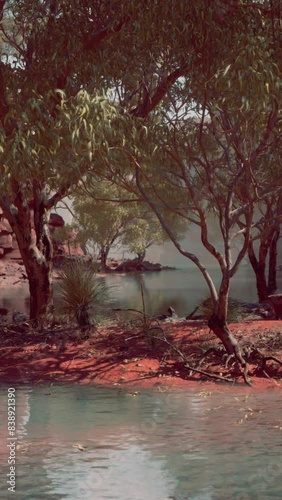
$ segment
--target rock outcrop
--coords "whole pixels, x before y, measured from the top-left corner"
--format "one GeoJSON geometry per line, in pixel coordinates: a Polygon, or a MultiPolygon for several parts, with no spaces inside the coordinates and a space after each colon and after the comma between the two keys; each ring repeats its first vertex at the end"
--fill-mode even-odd
{"type": "Polygon", "coordinates": [[[141,263],[138,259],[134,259],[132,260],[126,260],[116,267],[115,272],[135,272],[139,271],[143,272],[154,271],[160,271],[163,269],[162,265],[158,263],[154,264],[148,261],[141,261],[141,263]]]}
{"type": "Polygon", "coordinates": [[[157,315],[154,319],[160,321],[176,321],[180,319],[183,320],[183,318],[179,318],[175,310],[170,306],[169,308],[168,306],[167,312],[164,314],[157,315]]]}
{"type": "Polygon", "coordinates": [[[9,223],[3,216],[3,212],[0,207],[0,258],[2,258],[8,254],[12,258],[20,258],[20,254],[19,254],[17,242],[15,236],[9,223]]]}
{"type": "Polygon", "coordinates": [[[270,295],[268,296],[268,300],[273,309],[275,316],[276,319],[282,319],[282,294],[276,294],[274,295],[270,295]]]}
{"type": "MultiPolygon", "coordinates": [[[[21,260],[21,257],[16,239],[16,238],[8,221],[3,216],[3,212],[0,207],[0,259],[6,257],[13,260],[21,260]]],[[[80,246],[75,243],[70,242],[69,245],[63,241],[58,241],[56,238],[56,229],[64,227],[65,223],[63,217],[56,213],[51,213],[49,221],[49,229],[53,240],[54,248],[54,253],[60,255],[69,254],[69,252],[74,255],[83,255],[83,251],[80,246]]],[[[32,218],[33,221],[33,214],[31,210],[32,218]]]]}
{"type": "Polygon", "coordinates": [[[52,229],[60,227],[64,227],[65,223],[63,217],[56,213],[52,213],[50,214],[49,223],[49,227],[52,229]]]}

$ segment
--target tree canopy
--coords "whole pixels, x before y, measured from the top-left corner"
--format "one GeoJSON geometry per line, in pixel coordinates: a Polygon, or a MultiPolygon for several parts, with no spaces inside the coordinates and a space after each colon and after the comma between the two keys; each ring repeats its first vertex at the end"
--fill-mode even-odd
{"type": "MultiPolygon", "coordinates": [[[[265,3],[246,2],[227,4],[215,2],[203,12],[201,2],[196,2],[193,35],[185,46],[175,43],[179,36],[172,28],[168,38],[173,47],[173,55],[171,59],[184,69],[175,83],[167,92],[161,106],[144,120],[138,113],[116,96],[115,106],[121,108],[110,134],[105,136],[106,142],[104,151],[100,148],[108,174],[125,187],[129,188],[134,176],[136,184],[135,188],[155,213],[178,250],[196,264],[206,279],[214,304],[214,312],[209,325],[222,341],[230,355],[234,354],[240,362],[244,364],[237,342],[231,336],[226,324],[229,291],[230,283],[249,247],[252,232],[256,225],[256,208],[268,202],[273,194],[280,195],[282,188],[281,168],[273,168],[269,161],[270,155],[279,161],[276,152],[281,148],[281,90],[280,47],[276,44],[281,37],[279,26],[279,12],[265,3]],[[221,285],[217,289],[207,269],[197,256],[182,247],[171,226],[162,218],[161,207],[171,210],[174,214],[199,226],[203,245],[215,257],[222,275],[221,285]],[[217,219],[221,233],[221,245],[214,245],[211,241],[207,212],[213,212],[217,219]],[[232,240],[239,235],[243,236],[242,244],[235,259],[231,251],[232,240]],[[184,55],[186,63],[181,65],[184,55]]],[[[152,82],[154,78],[154,69],[147,70],[147,81],[152,82]]],[[[148,104],[154,99],[147,83],[148,104]]],[[[121,82],[120,87],[126,89],[126,82],[121,82]]]]}
{"type": "MultiPolygon", "coordinates": [[[[85,244],[90,243],[97,245],[103,258],[103,267],[106,268],[106,259],[111,248],[117,245],[130,252],[137,254],[142,260],[145,256],[146,251],[152,244],[160,244],[170,239],[154,213],[143,200],[136,197],[133,193],[129,193],[119,186],[109,181],[96,181],[91,177],[84,181],[81,194],[76,194],[73,200],[73,208],[74,222],[77,226],[80,240],[85,244]]],[[[183,238],[188,225],[181,219],[173,222],[178,235],[183,238]]],[[[170,210],[162,213],[168,221],[172,222],[172,215],[170,210]]]]}
{"type": "Polygon", "coordinates": [[[108,179],[147,202],[178,249],[195,262],[206,278],[213,300],[216,319],[212,324],[230,354],[239,352],[225,327],[229,283],[247,249],[254,222],[255,205],[273,192],[281,191],[281,170],[275,167],[270,175],[268,158],[281,148],[281,14],[278,2],[244,0],[231,2],[198,0],[194,2],[166,0],[100,1],[55,0],[28,2],[7,0],[0,3],[2,26],[0,78],[0,136],[2,184],[1,205],[16,234],[32,289],[42,290],[40,302],[33,297],[32,317],[44,312],[51,296],[49,290],[52,249],[46,228],[49,209],[78,183],[88,171],[108,179]],[[163,216],[164,210],[200,227],[202,242],[218,262],[223,277],[220,289],[216,289],[203,263],[180,245],[173,226],[163,216]],[[221,229],[223,249],[212,244],[209,237],[207,211],[214,211],[221,229]],[[236,261],[232,262],[230,242],[239,230],[245,239],[236,261]],[[30,209],[34,211],[36,239],[31,234],[30,209]]]}

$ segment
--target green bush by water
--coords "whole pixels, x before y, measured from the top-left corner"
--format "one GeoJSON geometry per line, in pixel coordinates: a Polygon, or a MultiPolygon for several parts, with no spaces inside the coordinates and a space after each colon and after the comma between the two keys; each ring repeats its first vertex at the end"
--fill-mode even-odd
{"type": "MultiPolygon", "coordinates": [[[[228,322],[236,322],[240,321],[248,314],[246,310],[242,306],[239,300],[229,298],[228,303],[228,313],[227,318],[228,322]]],[[[213,303],[211,297],[206,297],[201,303],[197,312],[202,315],[206,318],[210,318],[213,312],[213,303]]]]}
{"type": "Polygon", "coordinates": [[[80,328],[84,330],[93,326],[101,316],[102,310],[109,302],[108,293],[108,289],[103,278],[98,278],[91,268],[83,262],[79,261],[74,261],[65,265],[59,273],[60,282],[59,285],[59,294],[61,303],[60,312],[69,317],[76,320],[80,328]]]}

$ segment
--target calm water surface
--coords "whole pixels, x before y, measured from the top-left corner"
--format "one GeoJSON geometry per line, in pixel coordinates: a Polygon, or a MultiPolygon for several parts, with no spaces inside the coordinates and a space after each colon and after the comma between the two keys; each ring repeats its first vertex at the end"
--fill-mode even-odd
{"type": "MultiPolygon", "coordinates": [[[[233,388],[229,391],[210,393],[199,386],[197,391],[174,393],[162,393],[158,391],[142,391],[135,396],[130,394],[130,389],[111,389],[91,387],[63,386],[24,387],[16,389],[18,446],[17,453],[17,478],[15,499],[33,499],[162,500],[255,500],[280,499],[282,495],[282,456],[281,452],[282,422],[282,405],[280,392],[272,391],[261,394],[253,393],[247,388],[233,388]]],[[[13,498],[7,493],[6,475],[8,470],[7,461],[7,388],[1,387],[0,392],[0,410],[1,476],[0,499],[13,498]]]]}
{"type": "MultiPolygon", "coordinates": [[[[208,296],[208,292],[206,283],[197,269],[194,267],[189,269],[165,271],[152,273],[136,274],[129,274],[125,275],[117,274],[110,275],[105,278],[106,283],[109,287],[109,292],[113,300],[113,306],[116,307],[141,309],[141,283],[143,286],[146,302],[147,313],[152,315],[165,312],[170,305],[176,310],[179,316],[184,316],[188,314],[208,296]]],[[[244,301],[257,301],[256,287],[253,273],[247,266],[240,268],[232,281],[231,290],[231,297],[235,299],[240,299],[244,301]]],[[[28,311],[29,307],[29,296],[27,282],[22,285],[0,290],[0,307],[7,307],[11,312],[15,309],[22,311],[28,311]]],[[[277,271],[278,286],[282,291],[282,271],[277,271]]],[[[217,284],[219,281],[219,274],[216,270],[210,273],[217,284]]],[[[55,295],[58,294],[58,282],[55,281],[55,295]]]]}

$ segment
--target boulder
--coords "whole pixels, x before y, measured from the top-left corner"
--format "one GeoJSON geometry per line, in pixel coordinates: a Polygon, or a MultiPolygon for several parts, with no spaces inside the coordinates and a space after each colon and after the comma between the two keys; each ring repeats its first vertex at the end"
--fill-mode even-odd
{"type": "Polygon", "coordinates": [[[7,219],[2,219],[0,222],[0,235],[5,234],[12,234],[13,232],[11,227],[7,219]]]}
{"type": "Polygon", "coordinates": [[[1,234],[0,237],[0,247],[7,251],[8,250],[12,250],[13,248],[13,239],[11,234],[1,234]]]}
{"type": "Polygon", "coordinates": [[[127,260],[122,263],[116,267],[115,271],[118,272],[149,272],[160,271],[162,270],[162,266],[158,263],[154,264],[148,261],[141,261],[141,263],[138,259],[135,259],[131,260],[127,260]]]}
{"type": "Polygon", "coordinates": [[[278,319],[282,319],[282,294],[276,294],[274,295],[270,295],[268,296],[268,300],[271,305],[273,308],[275,313],[275,317],[278,319]]]}
{"type": "Polygon", "coordinates": [[[116,271],[116,269],[120,264],[120,263],[117,259],[113,258],[109,258],[111,259],[107,259],[107,265],[108,265],[110,269],[115,269],[116,271]]]}
{"type": "Polygon", "coordinates": [[[175,310],[170,306],[167,310],[166,314],[161,314],[153,318],[159,321],[163,321],[168,320],[170,321],[179,319],[178,318],[178,316],[175,310]]]}
{"type": "Polygon", "coordinates": [[[157,263],[152,263],[148,261],[143,261],[142,266],[143,269],[141,270],[148,271],[158,271],[162,270],[162,268],[161,264],[157,263]]]}
{"type": "Polygon", "coordinates": [[[23,313],[18,311],[14,311],[12,318],[14,323],[21,323],[27,321],[28,318],[26,313],[23,313]]]}
{"type": "Polygon", "coordinates": [[[64,227],[65,223],[63,217],[62,218],[59,214],[53,213],[51,213],[50,216],[49,221],[49,225],[52,227],[64,227]]]}

